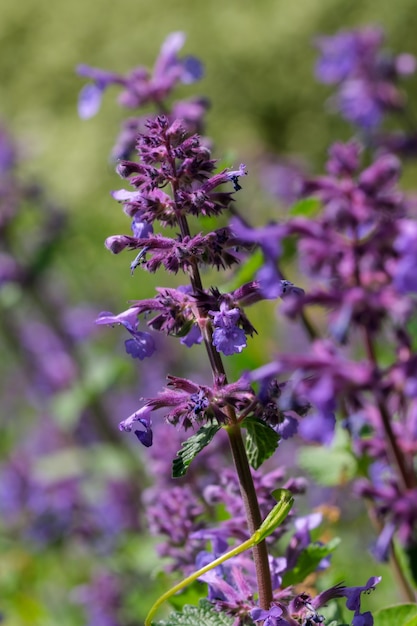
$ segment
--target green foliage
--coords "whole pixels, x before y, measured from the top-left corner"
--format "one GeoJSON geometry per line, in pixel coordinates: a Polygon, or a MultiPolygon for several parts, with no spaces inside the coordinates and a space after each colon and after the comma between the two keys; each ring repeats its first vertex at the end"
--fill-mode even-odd
{"type": "Polygon", "coordinates": [[[220,429],[219,424],[206,424],[199,429],[196,433],[183,443],[181,448],[173,462],[172,474],[174,478],[182,477],[186,474],[188,467],[192,461],[198,454],[201,450],[209,444],[215,435],[220,429]]]}
{"type": "Polygon", "coordinates": [[[305,580],[307,576],[315,571],[321,560],[333,552],[339,544],[340,542],[339,538],[334,538],[327,545],[315,544],[310,544],[306,549],[301,552],[295,567],[284,575],[283,582],[284,587],[301,583],[305,580]]]}
{"type": "Polygon", "coordinates": [[[243,425],[247,431],[247,435],[245,441],[246,450],[250,464],[254,469],[258,469],[266,459],[267,459],[273,454],[277,447],[279,442],[279,435],[268,425],[264,422],[254,417],[248,417],[244,420],[243,425]]]}
{"type": "Polygon", "coordinates": [[[308,218],[311,218],[318,214],[321,208],[321,203],[319,199],[312,197],[314,198],[306,198],[299,201],[292,206],[290,210],[290,216],[300,216],[308,218]]]}
{"type": "Polygon", "coordinates": [[[347,436],[345,432],[340,429],[336,429],[335,439],[331,447],[305,447],[299,450],[298,456],[298,460],[300,467],[309,473],[318,484],[325,486],[333,486],[342,485],[351,480],[357,473],[358,464],[356,459],[348,446],[347,436]]]}
{"type": "Polygon", "coordinates": [[[169,602],[172,607],[175,611],[181,612],[186,605],[190,605],[197,606],[201,600],[207,597],[207,586],[206,584],[196,580],[181,591],[181,593],[178,593],[170,597],[169,602]]]}
{"type": "Polygon", "coordinates": [[[408,604],[400,604],[378,610],[374,614],[374,626],[417,626],[417,604],[406,603],[408,604]]]}
{"type": "Polygon", "coordinates": [[[200,626],[231,626],[234,620],[225,614],[217,612],[209,602],[205,600],[201,600],[198,606],[194,606],[186,605],[181,612],[172,613],[167,620],[161,620],[157,622],[152,622],[153,626],[196,626],[197,624],[200,626]]]}

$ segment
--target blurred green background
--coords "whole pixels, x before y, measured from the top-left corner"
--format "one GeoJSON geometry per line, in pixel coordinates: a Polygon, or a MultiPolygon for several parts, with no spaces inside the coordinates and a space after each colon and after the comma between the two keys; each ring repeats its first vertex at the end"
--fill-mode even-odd
{"type": "MultiPolygon", "coordinates": [[[[340,29],[372,23],[385,27],[389,47],[396,51],[417,52],[417,14],[413,0],[388,1],[292,0],[210,0],[206,2],[179,0],[153,1],[131,0],[84,2],[4,0],[0,8],[0,66],[1,86],[0,115],[19,139],[26,162],[27,172],[43,178],[53,196],[71,213],[72,234],[63,244],[60,270],[69,278],[75,297],[82,300],[92,297],[103,303],[132,297],[133,284],[124,273],[126,261],[123,257],[112,257],[102,249],[102,242],[108,234],[127,231],[127,221],[109,195],[110,190],[121,185],[107,159],[124,113],[115,103],[116,89],[107,91],[102,110],[95,118],[86,122],[77,118],[76,105],[77,95],[84,81],[75,75],[74,68],[79,62],[123,73],[140,63],[151,67],[162,42],[169,32],[180,29],[187,33],[186,53],[198,56],[205,62],[206,76],[199,84],[183,87],[184,96],[193,93],[207,95],[212,102],[207,132],[214,139],[217,157],[232,151],[236,162],[256,163],[256,157],[266,151],[305,156],[318,166],[322,162],[330,139],[350,137],[352,130],[335,116],[325,114],[324,103],[330,90],[316,83],[313,74],[315,51],[311,43],[318,34],[331,34],[340,29]],[[112,288],[117,283],[117,296],[112,288]]],[[[248,212],[265,213],[255,175],[246,179],[249,194],[240,202],[248,212]]],[[[417,90],[416,80],[409,87],[417,90]]]]}
{"type": "MultiPolygon", "coordinates": [[[[64,208],[70,220],[67,235],[61,242],[50,281],[65,284],[73,304],[89,304],[96,310],[122,310],[129,299],[151,296],[155,285],[167,285],[167,278],[159,274],[150,277],[138,271],[132,279],[129,273],[130,256],[113,256],[103,248],[103,240],[110,234],[128,232],[129,222],[108,192],[122,186],[108,158],[125,112],[115,104],[116,89],[107,90],[100,114],[88,121],[79,120],[76,109],[77,95],[84,82],[74,72],[79,62],[123,73],[137,65],[151,66],[167,33],[180,29],[188,34],[184,53],[198,56],[205,63],[206,77],[195,85],[182,87],[176,96],[205,95],[213,102],[208,115],[207,134],[214,139],[215,156],[227,155],[232,164],[247,163],[251,175],[244,180],[244,192],[239,197],[239,205],[255,224],[273,218],[274,203],[262,190],[257,176],[263,154],[302,156],[317,170],[322,166],[330,141],[350,138],[353,129],[324,109],[330,90],[314,81],[315,50],[312,44],[315,36],[367,24],[379,24],[386,30],[388,47],[396,52],[408,51],[417,55],[417,13],[414,0],[279,0],[152,0],[85,1],[3,0],[0,6],[0,118],[17,140],[22,161],[21,171],[24,178],[42,180],[50,196],[64,208]]],[[[49,553],[26,568],[28,587],[40,585],[44,598],[50,594],[49,607],[19,597],[15,603],[29,602],[29,606],[5,622],[9,626],[53,624],[55,619],[64,624],[54,593],[54,581],[65,595],[66,576],[54,578],[57,572],[63,574],[49,553]],[[49,577],[46,587],[41,581],[45,571],[49,577]]],[[[244,360],[234,359],[237,371],[258,363],[274,349],[271,337],[259,336],[251,343],[244,360]]],[[[114,345],[123,360],[122,333],[101,331],[93,348],[106,355],[114,345]]],[[[358,566],[349,547],[364,549],[367,537],[350,537],[348,547],[336,559],[339,571],[358,566]]],[[[14,604],[7,592],[22,583],[6,558],[2,568],[9,605],[14,604]]],[[[139,391],[140,373],[128,363],[120,377],[139,391]]],[[[254,322],[277,325],[273,306],[254,314],[254,322]]],[[[32,410],[16,415],[12,435],[30,420],[37,419],[32,410]]],[[[137,550],[134,567],[147,569],[153,558],[137,550]]],[[[11,356],[0,343],[1,372],[8,369],[11,356]]],[[[376,571],[367,558],[360,565],[364,580],[376,571]]],[[[408,93],[417,95],[416,77],[408,81],[408,93]]],[[[416,170],[407,170],[407,179],[412,185],[416,170]]],[[[64,623],[78,624],[78,613],[64,623]]],[[[276,329],[276,334],[284,339],[285,329],[276,329]]],[[[77,573],[68,571],[69,579],[77,579],[77,573]]]]}

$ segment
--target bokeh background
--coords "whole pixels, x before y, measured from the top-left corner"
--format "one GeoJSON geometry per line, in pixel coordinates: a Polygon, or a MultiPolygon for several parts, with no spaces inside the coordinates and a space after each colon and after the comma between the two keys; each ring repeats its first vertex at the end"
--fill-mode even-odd
{"type": "MultiPolygon", "coordinates": [[[[249,170],[239,207],[257,225],[277,216],[276,202],[261,188],[260,175],[266,154],[302,159],[314,171],[320,171],[330,141],[350,138],[353,130],[325,107],[331,90],[314,79],[315,36],[367,24],[383,26],[391,50],[417,54],[417,14],[413,0],[300,0],[207,0],[155,0],[81,1],[5,0],[0,5],[0,121],[17,145],[19,186],[29,188],[0,243],[32,277],[24,284],[3,283],[0,295],[0,369],[1,467],[0,610],[7,626],[139,625],[152,598],[166,582],[159,572],[151,541],[145,537],[139,496],[146,483],[146,457],[131,438],[119,439],[116,426],[152,387],[154,392],[167,372],[185,374],[196,369],[203,380],[207,374],[200,357],[177,347],[174,340],[161,341],[160,349],[166,360],[137,364],[124,355],[122,330],[95,329],[93,319],[100,310],[122,311],[130,299],[152,296],[155,285],[167,285],[166,276],[129,275],[130,257],[112,255],[102,247],[107,235],[129,231],[127,220],[108,192],[121,186],[109,156],[125,112],[115,104],[116,90],[108,89],[100,114],[88,121],[79,120],[76,108],[77,96],[84,82],[74,72],[79,62],[123,73],[137,65],[151,66],[166,35],[178,29],[187,32],[186,53],[200,57],[205,65],[205,78],[195,85],[182,87],[177,95],[205,95],[213,102],[207,118],[207,134],[214,140],[215,154],[231,164],[247,163],[249,170]],[[119,607],[117,621],[105,621],[111,608],[96,609],[106,601],[119,607]],[[109,492],[113,488],[119,497],[118,510],[109,492]]],[[[367,556],[366,545],[371,535],[365,523],[355,525],[355,532],[345,533],[346,544],[335,557],[335,569],[329,581],[349,580],[349,572],[363,570],[363,577],[384,572],[385,595],[398,601],[388,573],[367,556]]],[[[252,312],[255,326],[271,329],[268,334],[259,333],[242,357],[230,360],[232,374],[262,362],[278,341],[287,348],[299,339],[282,325],[273,306],[252,312]]],[[[412,187],[417,171],[411,164],[405,170],[404,184],[412,187]]],[[[416,77],[407,82],[411,101],[417,97],[416,77]]],[[[359,512],[353,504],[353,519],[359,512]]]]}

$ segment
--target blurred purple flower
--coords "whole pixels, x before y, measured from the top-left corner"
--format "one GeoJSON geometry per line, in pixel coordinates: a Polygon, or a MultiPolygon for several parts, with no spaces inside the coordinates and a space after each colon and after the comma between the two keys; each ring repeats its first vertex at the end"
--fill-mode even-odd
{"type": "Polygon", "coordinates": [[[316,44],[321,54],[316,66],[316,75],[322,83],[338,85],[338,91],[332,100],[333,104],[347,120],[368,131],[380,126],[385,113],[404,110],[405,104],[405,97],[398,87],[399,78],[414,73],[416,69],[416,60],[412,55],[404,54],[395,56],[383,50],[384,37],[382,29],[372,27],[367,27],[350,31],[342,31],[334,36],[317,38],[316,44]]]}
{"type": "Polygon", "coordinates": [[[403,219],[399,225],[399,232],[397,237],[394,242],[394,247],[398,254],[398,259],[394,267],[393,278],[394,284],[400,293],[404,294],[417,292],[417,222],[403,219]]]}
{"type": "Polygon", "coordinates": [[[170,93],[175,85],[179,82],[188,84],[200,79],[203,74],[203,68],[200,60],[189,56],[179,60],[178,53],[185,43],[185,34],[181,32],[174,32],[169,35],[163,43],[151,75],[145,67],[137,67],[126,76],[83,65],[78,66],[77,70],[78,74],[91,79],[93,83],[85,86],[80,93],[78,105],[79,116],[84,120],[93,117],[99,110],[104,91],[112,84],[121,85],[124,89],[119,98],[120,104],[129,108],[137,108],[149,102],[161,104],[170,93]]]}

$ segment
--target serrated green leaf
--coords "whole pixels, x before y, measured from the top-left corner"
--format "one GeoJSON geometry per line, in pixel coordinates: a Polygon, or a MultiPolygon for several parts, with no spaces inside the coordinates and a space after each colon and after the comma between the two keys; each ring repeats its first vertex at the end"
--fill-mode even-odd
{"type": "Polygon", "coordinates": [[[318,198],[310,197],[312,198],[306,198],[299,201],[292,206],[289,212],[289,216],[293,216],[314,217],[320,210],[322,205],[318,198]]]}
{"type": "Polygon", "coordinates": [[[161,620],[157,622],[152,622],[152,626],[231,626],[234,620],[225,614],[217,612],[211,604],[205,600],[201,600],[198,606],[194,606],[186,605],[181,612],[172,613],[166,620],[161,620]]]}
{"type": "Polygon", "coordinates": [[[339,448],[330,449],[316,448],[309,448],[305,447],[299,451],[298,458],[298,462],[301,468],[309,473],[318,484],[325,486],[332,486],[345,484],[355,476],[357,468],[357,461],[350,451],[339,448]]]}
{"type": "Polygon", "coordinates": [[[318,544],[311,544],[304,549],[299,556],[295,567],[284,576],[283,581],[283,586],[288,586],[298,584],[304,581],[308,575],[316,571],[316,569],[321,560],[333,552],[340,543],[340,538],[334,538],[331,541],[324,545],[318,544]]]}
{"type": "Polygon", "coordinates": [[[269,425],[257,418],[253,417],[248,417],[244,420],[243,425],[247,430],[247,434],[245,442],[246,451],[248,456],[249,463],[254,469],[258,469],[266,459],[267,459],[273,454],[277,447],[279,442],[279,435],[269,425]]]}
{"type": "Polygon", "coordinates": [[[381,609],[374,613],[374,626],[417,626],[417,604],[408,603],[406,604],[400,604],[381,609]]]}
{"type": "Polygon", "coordinates": [[[173,470],[172,474],[174,478],[177,478],[185,475],[190,464],[200,451],[209,444],[215,435],[220,429],[219,424],[206,424],[200,428],[197,432],[182,444],[182,446],[173,462],[173,470]]]}

